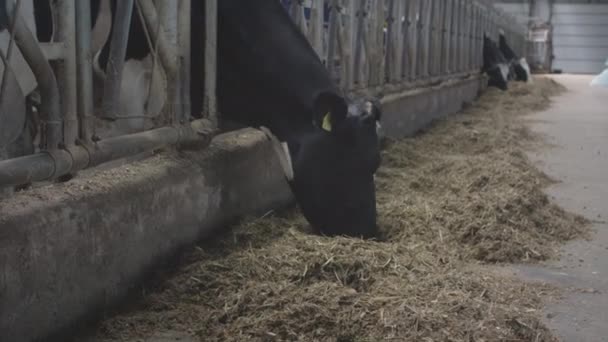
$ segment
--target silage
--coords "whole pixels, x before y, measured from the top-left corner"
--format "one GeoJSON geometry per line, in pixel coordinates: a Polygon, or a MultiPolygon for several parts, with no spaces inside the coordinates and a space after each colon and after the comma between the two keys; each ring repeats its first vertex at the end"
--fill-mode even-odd
{"type": "Polygon", "coordinates": [[[379,241],[312,236],[305,221],[296,209],[274,214],[262,218],[245,220],[223,236],[198,247],[184,258],[181,267],[128,311],[104,322],[98,332],[100,337],[121,340],[146,337],[162,331],[185,331],[206,341],[554,341],[552,335],[540,322],[538,314],[542,298],[556,294],[552,288],[538,284],[527,284],[492,270],[486,263],[505,262],[532,262],[554,257],[561,242],[583,236],[586,231],[585,221],[554,206],[542,190],[551,181],[530,164],[524,150],[542,144],[541,139],[526,128],[521,115],[547,107],[550,96],[561,92],[560,86],[548,79],[538,79],[533,85],[513,84],[507,94],[491,89],[461,113],[439,122],[426,132],[415,137],[391,142],[383,154],[383,165],[377,174],[378,204],[382,237],[379,241]]]}

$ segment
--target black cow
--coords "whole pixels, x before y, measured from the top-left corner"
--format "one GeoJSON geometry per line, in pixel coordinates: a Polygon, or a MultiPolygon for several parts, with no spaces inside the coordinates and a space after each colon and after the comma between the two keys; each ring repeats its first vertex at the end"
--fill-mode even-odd
{"type": "Polygon", "coordinates": [[[488,86],[496,87],[504,91],[508,90],[508,79],[509,69],[508,62],[495,42],[486,35],[484,35],[483,52],[483,62],[482,71],[486,73],[489,77],[488,86]]]}
{"type": "Polygon", "coordinates": [[[349,102],[332,81],[325,67],[305,37],[295,25],[279,2],[274,0],[223,0],[218,2],[219,9],[218,28],[218,98],[223,117],[253,126],[266,126],[282,141],[287,143],[293,163],[294,179],[290,183],[304,215],[317,231],[330,235],[351,235],[369,237],[376,235],[376,210],[374,174],[381,162],[376,127],[381,115],[377,105],[349,114],[349,102]]]}
{"type": "MultiPolygon", "coordinates": [[[[333,82],[325,67],[305,37],[292,21],[278,0],[220,0],[218,4],[218,99],[221,119],[255,127],[267,127],[281,141],[286,143],[294,177],[289,182],[304,215],[318,233],[329,235],[346,235],[370,238],[377,234],[374,175],[380,164],[380,152],[377,130],[381,114],[378,102],[371,99],[354,106],[333,82]]],[[[203,31],[204,9],[201,1],[192,1],[192,61],[191,88],[192,116],[199,116],[202,108],[203,48],[203,31]]],[[[126,59],[141,59],[150,52],[143,34],[141,23],[134,11],[126,59]]],[[[98,57],[101,71],[107,62],[109,41],[98,57]]],[[[112,0],[112,12],[116,0],[112,0]]]]}
{"type": "Polygon", "coordinates": [[[507,43],[506,38],[503,32],[500,32],[499,39],[499,46],[500,50],[505,57],[509,62],[511,67],[513,70],[514,79],[517,81],[527,82],[529,79],[529,69],[525,60],[525,58],[519,58],[507,43]]]}

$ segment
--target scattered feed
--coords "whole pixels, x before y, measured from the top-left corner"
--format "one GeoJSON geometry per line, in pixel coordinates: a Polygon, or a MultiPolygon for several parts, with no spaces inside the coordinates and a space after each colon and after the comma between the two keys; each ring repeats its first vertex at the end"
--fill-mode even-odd
{"type": "Polygon", "coordinates": [[[490,89],[475,103],[459,114],[437,123],[425,133],[416,137],[392,142],[383,154],[383,165],[377,176],[382,242],[343,238],[328,238],[310,235],[305,220],[294,210],[246,221],[216,240],[200,246],[186,256],[181,269],[162,278],[167,279],[126,312],[104,322],[99,329],[100,340],[137,340],[164,331],[187,332],[205,341],[555,341],[537,317],[542,299],[556,294],[552,288],[538,284],[528,284],[496,272],[483,263],[540,261],[555,256],[556,247],[563,241],[585,236],[587,229],[583,219],[567,213],[550,203],[541,189],[551,181],[529,163],[524,150],[542,141],[525,127],[521,115],[547,107],[550,96],[562,91],[560,85],[541,77],[532,85],[516,84],[506,93],[490,89]]]}

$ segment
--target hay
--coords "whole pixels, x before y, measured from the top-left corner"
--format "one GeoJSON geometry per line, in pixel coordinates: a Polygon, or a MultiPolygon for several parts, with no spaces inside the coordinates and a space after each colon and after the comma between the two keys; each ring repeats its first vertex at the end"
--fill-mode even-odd
{"type": "Polygon", "coordinates": [[[585,221],[552,205],[542,191],[549,179],[531,166],[523,151],[529,144],[541,142],[522,124],[521,115],[547,106],[550,96],[560,91],[560,86],[548,79],[538,79],[534,85],[514,84],[507,94],[491,89],[477,102],[463,112],[438,123],[426,133],[414,138],[392,142],[383,154],[383,165],[377,176],[380,221],[384,237],[381,242],[309,235],[306,220],[295,210],[246,221],[216,240],[199,246],[183,260],[181,269],[127,312],[103,323],[97,332],[100,338],[124,340],[149,336],[156,331],[187,331],[205,341],[553,341],[554,337],[540,322],[537,313],[544,297],[555,295],[554,289],[538,284],[527,284],[494,271],[481,262],[539,261],[552,257],[559,242],[582,236],[586,233],[585,221]]]}

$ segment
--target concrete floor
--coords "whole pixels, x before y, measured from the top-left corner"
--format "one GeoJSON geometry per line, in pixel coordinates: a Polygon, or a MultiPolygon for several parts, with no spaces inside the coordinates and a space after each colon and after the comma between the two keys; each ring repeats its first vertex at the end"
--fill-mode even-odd
{"type": "Polygon", "coordinates": [[[545,309],[545,320],[561,339],[568,342],[589,341],[608,341],[608,223],[608,125],[608,88],[589,87],[592,76],[560,75],[552,77],[569,89],[568,93],[554,99],[554,103],[550,109],[532,116],[533,129],[546,135],[555,147],[531,154],[532,159],[549,175],[561,182],[551,187],[547,191],[554,201],[569,211],[579,213],[593,221],[595,231],[592,241],[575,241],[565,246],[561,260],[542,267],[517,266],[516,271],[526,279],[545,281],[565,288],[565,298],[559,302],[551,304],[545,309]]]}

